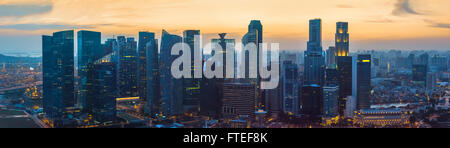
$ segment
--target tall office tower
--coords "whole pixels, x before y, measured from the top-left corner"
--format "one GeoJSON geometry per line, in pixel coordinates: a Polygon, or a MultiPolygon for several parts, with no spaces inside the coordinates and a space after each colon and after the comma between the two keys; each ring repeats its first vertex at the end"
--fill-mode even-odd
{"type": "Polygon", "coordinates": [[[158,40],[156,39],[152,39],[147,42],[146,47],[146,82],[146,104],[147,102],[146,111],[148,113],[153,117],[157,114],[162,112],[161,107],[162,100],[161,102],[160,77],[160,66],[158,50],[158,40]]]}
{"type": "Polygon", "coordinates": [[[147,97],[147,53],[148,51],[153,49],[147,49],[147,44],[152,41],[155,40],[155,34],[150,32],[139,32],[138,52],[138,73],[137,71],[138,78],[138,90],[139,96],[141,101],[146,101],[147,97]]]}
{"type": "MultiPolygon", "coordinates": [[[[190,78],[183,78],[183,111],[186,112],[197,112],[199,111],[200,103],[200,79],[190,78]]],[[[196,49],[200,50],[200,30],[187,30],[183,32],[183,42],[187,44],[189,46],[191,54],[190,60],[191,64],[191,76],[194,76],[195,71],[201,71],[203,66],[199,65],[195,65],[195,60],[201,60],[202,54],[201,52],[198,52],[199,55],[194,55],[197,53],[193,51],[196,49]],[[198,38],[195,37],[198,36],[198,38]]]]}
{"type": "Polygon", "coordinates": [[[86,89],[94,85],[94,79],[88,79],[88,73],[93,69],[88,67],[93,65],[94,62],[103,56],[103,52],[101,44],[101,32],[86,31],[82,30],[77,32],[78,52],[78,78],[79,76],[78,85],[79,90],[78,99],[78,106],[84,110],[86,106],[86,102],[87,94],[89,94],[89,91],[97,91],[95,90],[86,89]]]}
{"type": "Polygon", "coordinates": [[[87,87],[89,91],[87,92],[86,109],[88,113],[92,114],[94,119],[98,122],[102,123],[109,122],[114,122],[116,115],[116,99],[117,95],[116,91],[117,79],[116,64],[112,62],[112,54],[108,54],[108,55],[104,57],[99,59],[92,64],[92,66],[87,66],[91,69],[87,74],[89,78],[93,80],[93,84],[87,87]]]}
{"type": "Polygon", "coordinates": [[[348,22],[338,22],[336,23],[335,48],[336,46],[335,55],[338,56],[349,56],[349,39],[348,26],[348,22]]]}
{"type": "Polygon", "coordinates": [[[412,80],[418,82],[424,82],[426,81],[426,77],[428,70],[427,72],[427,67],[426,65],[418,64],[414,64],[412,70],[413,77],[412,80]]]}
{"type": "Polygon", "coordinates": [[[233,71],[235,72],[231,74],[234,76],[235,76],[237,64],[236,59],[237,61],[235,50],[235,39],[227,39],[224,37],[228,34],[224,33],[220,33],[219,36],[220,38],[210,40],[212,41],[210,42],[215,43],[220,45],[222,49],[221,53],[219,53],[223,55],[223,60],[221,64],[222,64],[224,71],[223,76],[226,77],[227,73],[231,73],[226,70],[227,68],[227,64],[228,62],[232,62],[235,70],[233,71]],[[234,61],[227,61],[226,55],[227,53],[226,49],[229,48],[233,51],[232,56],[234,56],[234,61]],[[229,45],[232,47],[227,47],[227,45],[229,45]]]}
{"type": "Polygon", "coordinates": [[[356,109],[357,111],[357,102],[356,98],[351,96],[347,96],[346,105],[344,106],[346,106],[344,114],[344,118],[353,118],[354,112],[356,109]]]}
{"type": "Polygon", "coordinates": [[[289,61],[285,61],[282,65],[282,88],[283,108],[283,112],[287,113],[298,114],[299,112],[299,108],[298,110],[299,104],[298,100],[299,96],[299,91],[298,91],[300,88],[299,83],[300,85],[299,78],[299,74],[297,65],[289,61]]]}
{"type": "Polygon", "coordinates": [[[307,85],[318,84],[316,85],[322,86],[324,85],[325,71],[325,60],[322,49],[321,40],[322,39],[321,34],[322,33],[321,28],[321,20],[319,19],[313,19],[315,20],[310,20],[310,24],[309,33],[310,31],[309,39],[307,47],[307,51],[305,51],[305,61],[304,84],[307,85]]]}
{"type": "Polygon", "coordinates": [[[101,45],[102,51],[103,52],[102,55],[105,56],[110,54],[114,55],[115,54],[114,51],[114,44],[116,41],[116,39],[112,38],[108,39],[107,39],[104,44],[101,45]]]}
{"type": "Polygon", "coordinates": [[[339,71],[336,69],[326,69],[325,80],[325,86],[338,86],[339,84],[339,71]]]}
{"type": "Polygon", "coordinates": [[[409,54],[408,58],[407,62],[408,60],[408,68],[412,68],[414,64],[416,64],[415,54],[411,54],[413,53],[409,54]]]}
{"type": "Polygon", "coordinates": [[[302,109],[302,113],[307,117],[310,118],[310,121],[319,121],[323,111],[323,91],[322,87],[316,84],[312,84],[314,85],[304,85],[302,89],[301,90],[302,94],[300,98],[301,105],[302,109]]]}
{"type": "Polygon", "coordinates": [[[357,101],[357,109],[365,109],[370,108],[370,102],[371,80],[371,55],[363,54],[357,55],[358,56],[353,59],[355,59],[353,63],[353,84],[353,96],[357,101]]]}
{"type": "Polygon", "coordinates": [[[442,72],[447,70],[447,57],[445,56],[440,56],[436,55],[432,57],[430,61],[431,63],[430,62],[430,67],[435,67],[433,71],[438,72],[442,72]]]}
{"type": "Polygon", "coordinates": [[[182,114],[183,110],[182,106],[183,98],[183,81],[174,78],[171,74],[171,67],[173,62],[178,56],[171,56],[172,47],[176,44],[182,42],[182,37],[175,35],[169,34],[167,31],[163,30],[162,33],[160,59],[160,79],[162,107],[163,114],[170,116],[182,114]]]}
{"type": "Polygon", "coordinates": [[[428,67],[429,60],[429,56],[428,53],[424,53],[420,55],[417,63],[416,64],[426,65],[428,67]]]}
{"type": "Polygon", "coordinates": [[[334,69],[336,68],[336,61],[335,56],[336,48],[332,46],[331,45],[327,51],[326,52],[327,59],[326,57],[327,68],[334,69]]]}
{"type": "Polygon", "coordinates": [[[123,36],[118,36],[117,43],[118,59],[119,63],[118,65],[119,97],[138,97],[137,80],[138,80],[137,75],[138,68],[137,59],[137,44],[135,40],[134,42],[134,38],[126,38],[123,36]]]}
{"type": "Polygon", "coordinates": [[[339,74],[338,78],[339,82],[338,81],[339,89],[339,95],[338,102],[339,106],[338,111],[339,109],[339,114],[342,118],[344,116],[345,108],[347,97],[352,95],[352,78],[353,74],[352,69],[352,57],[350,56],[342,56],[340,57],[336,57],[337,59],[337,69],[339,74]]]}
{"type": "Polygon", "coordinates": [[[225,83],[224,85],[223,96],[223,105],[222,109],[224,117],[227,118],[234,118],[240,116],[248,116],[250,120],[255,118],[255,108],[254,104],[256,94],[254,90],[255,90],[255,86],[253,84],[245,83],[225,83]]]}
{"type": "Polygon", "coordinates": [[[47,115],[49,117],[53,119],[59,119],[63,118],[65,111],[69,108],[74,107],[75,102],[74,85],[74,30],[68,31],[56,32],[51,36],[42,36],[43,62],[43,105],[44,111],[47,115]]]}
{"type": "Polygon", "coordinates": [[[327,86],[323,88],[323,102],[324,104],[323,109],[324,107],[323,115],[326,117],[333,117],[338,115],[338,94],[339,87],[337,86],[327,86]]]}
{"type": "Polygon", "coordinates": [[[256,45],[257,49],[256,53],[257,61],[256,60],[257,66],[255,67],[251,67],[249,66],[249,62],[250,56],[248,51],[244,50],[243,56],[244,55],[246,60],[242,61],[245,66],[245,78],[249,78],[249,73],[251,70],[255,70],[257,74],[257,78],[256,79],[248,79],[252,84],[256,85],[256,98],[255,105],[256,105],[258,109],[264,109],[265,103],[265,99],[261,98],[260,83],[260,77],[259,71],[260,61],[260,57],[262,54],[258,51],[260,50],[260,46],[263,42],[263,27],[260,21],[258,20],[252,20],[249,25],[247,35],[246,33],[242,39],[243,46],[244,45],[246,45],[250,43],[254,43],[256,45]]]}

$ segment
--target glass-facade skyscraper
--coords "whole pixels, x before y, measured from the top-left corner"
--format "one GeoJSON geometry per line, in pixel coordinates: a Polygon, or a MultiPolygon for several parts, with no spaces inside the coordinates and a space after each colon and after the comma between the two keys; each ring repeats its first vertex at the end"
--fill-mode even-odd
{"type": "Polygon", "coordinates": [[[44,111],[47,115],[49,117],[53,119],[59,119],[63,118],[65,111],[69,108],[74,107],[75,103],[74,84],[74,33],[73,29],[68,31],[56,32],[51,36],[42,36],[43,62],[43,105],[44,111]]]}
{"type": "Polygon", "coordinates": [[[308,43],[307,44],[307,51],[305,51],[305,61],[304,84],[306,85],[310,85],[315,84],[321,86],[325,85],[324,84],[325,72],[325,58],[323,54],[322,47],[321,42],[322,44],[322,35],[321,20],[319,19],[313,19],[315,20],[310,20],[309,39],[308,43]]]}
{"type": "MultiPolygon", "coordinates": [[[[183,110],[187,112],[196,112],[199,110],[200,104],[200,79],[190,78],[183,78],[183,110]]],[[[199,55],[194,55],[197,53],[193,51],[196,49],[200,50],[200,30],[187,30],[183,32],[183,42],[187,44],[190,48],[191,54],[190,63],[191,61],[191,76],[194,76],[195,71],[201,71],[203,66],[199,65],[195,65],[195,60],[201,60],[202,54],[201,52],[198,52],[199,55]],[[197,36],[198,38],[195,37],[197,36]]]]}
{"type": "Polygon", "coordinates": [[[149,42],[154,41],[155,39],[155,34],[150,32],[139,32],[138,52],[138,91],[141,101],[145,101],[147,98],[147,72],[147,52],[151,52],[152,49],[147,49],[149,42]]]}
{"type": "Polygon", "coordinates": [[[78,52],[77,56],[78,60],[78,93],[79,91],[78,98],[78,106],[85,109],[86,104],[87,94],[89,94],[89,91],[97,91],[88,89],[91,85],[95,84],[93,79],[88,79],[88,74],[92,68],[88,68],[93,65],[93,63],[104,55],[101,44],[101,32],[85,31],[78,31],[77,34],[78,52]]]}
{"type": "Polygon", "coordinates": [[[183,81],[174,78],[171,74],[171,67],[173,62],[178,56],[171,56],[171,51],[173,46],[178,43],[182,43],[182,37],[175,35],[170,34],[164,30],[162,32],[161,44],[160,61],[160,82],[161,90],[162,106],[162,110],[165,115],[177,115],[182,114],[183,110],[182,106],[183,100],[183,81]]]}
{"type": "Polygon", "coordinates": [[[356,79],[356,88],[354,87],[355,89],[357,89],[352,91],[356,91],[357,107],[357,109],[366,109],[370,108],[370,101],[371,81],[371,55],[361,54],[362,55],[357,55],[357,59],[355,65],[356,63],[356,77],[353,78],[356,79]]]}
{"type": "Polygon", "coordinates": [[[118,83],[119,93],[120,97],[137,97],[138,95],[137,80],[138,82],[137,73],[138,69],[137,71],[138,66],[137,61],[137,44],[134,38],[126,38],[123,36],[118,36],[117,41],[116,47],[116,51],[118,51],[118,77],[119,85],[118,83]]]}

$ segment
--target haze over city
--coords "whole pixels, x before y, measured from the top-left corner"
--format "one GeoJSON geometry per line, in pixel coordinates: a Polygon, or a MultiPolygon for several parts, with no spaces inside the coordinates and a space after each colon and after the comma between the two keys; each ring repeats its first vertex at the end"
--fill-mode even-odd
{"type": "Polygon", "coordinates": [[[264,42],[273,42],[280,43],[280,48],[286,50],[305,50],[308,33],[308,20],[314,18],[321,18],[323,22],[323,32],[324,48],[334,44],[335,22],[342,21],[349,22],[351,37],[350,52],[363,49],[438,50],[448,50],[450,37],[450,12],[448,8],[450,1],[444,0],[320,0],[313,1],[301,0],[285,0],[281,2],[264,0],[251,0],[245,1],[231,0],[221,3],[209,0],[168,0],[162,1],[146,0],[25,0],[0,0],[0,53],[33,53],[40,54],[41,48],[41,34],[50,34],[55,31],[69,29],[84,29],[102,32],[104,39],[119,35],[136,36],[139,31],[147,31],[156,32],[159,39],[162,28],[174,33],[181,34],[182,30],[193,29],[201,29],[205,41],[221,32],[227,32],[230,38],[235,38],[239,42],[246,29],[249,20],[256,19],[261,20],[264,25],[264,42]]]}

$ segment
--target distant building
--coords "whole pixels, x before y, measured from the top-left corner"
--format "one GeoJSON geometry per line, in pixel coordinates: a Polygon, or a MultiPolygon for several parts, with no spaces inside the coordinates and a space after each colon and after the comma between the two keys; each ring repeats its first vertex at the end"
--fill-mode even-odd
{"type": "Polygon", "coordinates": [[[246,83],[225,83],[224,85],[223,96],[223,108],[222,106],[224,116],[229,118],[233,118],[238,117],[244,115],[244,116],[248,116],[251,120],[255,119],[255,112],[256,110],[254,100],[255,102],[256,93],[255,89],[256,89],[254,85],[246,83]]]}
{"type": "Polygon", "coordinates": [[[344,116],[346,118],[352,118],[354,114],[354,111],[358,110],[357,109],[357,100],[356,98],[351,96],[347,96],[346,99],[346,106],[344,116]]]}
{"type": "Polygon", "coordinates": [[[323,110],[324,108],[323,115],[326,117],[333,117],[339,115],[338,110],[338,93],[339,87],[337,86],[327,86],[323,88],[323,101],[324,105],[323,110]]]}
{"type": "Polygon", "coordinates": [[[289,113],[298,114],[299,112],[299,104],[298,100],[299,96],[299,91],[298,91],[300,88],[299,83],[300,85],[299,78],[298,66],[289,61],[285,61],[282,66],[282,86],[283,106],[283,110],[285,113],[289,113]]]}
{"type": "Polygon", "coordinates": [[[358,115],[354,122],[360,125],[360,127],[401,127],[409,124],[409,116],[406,114],[400,109],[396,108],[396,109],[363,109],[358,115]]]}
{"type": "Polygon", "coordinates": [[[427,72],[426,85],[426,89],[428,90],[432,90],[436,88],[437,84],[437,73],[429,72],[428,74],[427,72]]]}
{"type": "Polygon", "coordinates": [[[336,57],[335,59],[336,55],[335,56],[336,52],[336,48],[334,46],[330,46],[328,50],[326,52],[327,59],[326,57],[327,68],[334,69],[332,68],[336,68],[336,57]]]}
{"type": "Polygon", "coordinates": [[[336,25],[336,36],[335,43],[336,51],[335,49],[336,54],[334,55],[339,56],[349,56],[349,39],[348,26],[348,22],[337,22],[336,25]]]}
{"type": "Polygon", "coordinates": [[[69,31],[56,32],[51,36],[42,36],[43,62],[43,105],[44,111],[47,115],[49,117],[53,119],[61,119],[69,108],[73,108],[75,104],[74,83],[74,34],[73,29],[69,31]]]}
{"type": "Polygon", "coordinates": [[[427,66],[425,65],[420,64],[420,65],[415,64],[414,66],[413,64],[412,73],[413,75],[412,80],[417,82],[421,82],[425,83],[426,79],[427,70],[427,66]]]}
{"type": "Polygon", "coordinates": [[[323,89],[318,85],[305,85],[301,90],[301,95],[300,99],[301,105],[301,110],[304,115],[308,118],[309,118],[313,121],[318,121],[323,113],[323,89]]]}

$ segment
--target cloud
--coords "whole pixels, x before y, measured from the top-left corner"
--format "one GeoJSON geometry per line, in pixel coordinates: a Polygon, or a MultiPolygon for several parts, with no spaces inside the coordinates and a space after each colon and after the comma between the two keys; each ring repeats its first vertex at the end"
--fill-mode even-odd
{"type": "Polygon", "coordinates": [[[392,13],[394,15],[398,16],[402,16],[410,14],[417,15],[418,15],[422,14],[416,11],[412,8],[409,0],[397,0],[397,4],[396,2],[395,7],[392,13]]]}
{"type": "Polygon", "coordinates": [[[94,27],[90,25],[71,25],[53,24],[13,24],[11,25],[0,25],[0,29],[8,29],[21,30],[25,30],[30,31],[46,29],[53,30],[73,29],[90,29],[94,27]]]}
{"type": "Polygon", "coordinates": [[[43,4],[45,5],[37,4],[17,4],[15,5],[0,5],[0,17],[21,17],[30,15],[39,14],[50,12],[53,8],[53,6],[49,4],[43,4]]]}
{"type": "Polygon", "coordinates": [[[450,29],[450,24],[446,23],[442,23],[429,20],[423,20],[431,25],[428,25],[435,28],[439,28],[450,29]]]}

